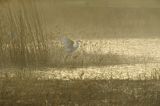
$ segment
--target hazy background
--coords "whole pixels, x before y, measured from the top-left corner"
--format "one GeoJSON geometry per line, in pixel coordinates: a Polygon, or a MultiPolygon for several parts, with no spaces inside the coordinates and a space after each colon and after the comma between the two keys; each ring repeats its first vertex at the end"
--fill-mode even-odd
{"type": "Polygon", "coordinates": [[[73,36],[80,37],[94,38],[101,37],[153,37],[159,37],[160,31],[159,29],[160,25],[160,1],[158,0],[44,0],[37,0],[38,6],[40,7],[41,11],[46,19],[46,24],[45,28],[46,28],[48,32],[54,32],[58,31],[63,34],[67,33],[73,36]]]}
{"type": "MultiPolygon", "coordinates": [[[[7,0],[8,2],[4,0],[0,0],[0,13],[1,11],[0,18],[0,44],[2,52],[0,56],[5,61],[2,61],[3,65],[7,64],[9,59],[12,64],[18,61],[20,61],[16,64],[27,63],[23,65],[26,66],[32,62],[34,63],[33,66],[40,63],[42,65],[46,64],[52,66],[61,66],[63,62],[68,64],[73,66],[73,60],[76,61],[78,60],[77,65],[81,62],[83,67],[83,60],[85,60],[87,65],[90,62],[96,65],[104,62],[104,63],[108,62],[108,59],[111,53],[111,63],[116,62],[117,64],[117,55],[119,60],[124,60],[128,63],[132,63],[133,57],[137,56],[141,56],[147,58],[153,57],[155,58],[160,57],[159,52],[160,45],[159,42],[160,39],[149,39],[152,38],[159,38],[160,30],[159,31],[160,23],[159,21],[160,17],[160,2],[157,0],[113,0],[44,0],[7,0]],[[61,44],[57,44],[56,42],[59,35],[64,35],[74,40],[79,39],[84,40],[80,47],[78,52],[79,58],[73,59],[66,62],[64,57],[65,53],[61,44]],[[122,59],[118,57],[125,57],[130,56],[132,57],[126,60],[125,58],[122,59]],[[91,62],[92,57],[98,57],[91,62]],[[117,39],[107,39],[109,38],[119,38],[117,39]],[[96,63],[98,59],[101,63],[96,63]],[[132,38],[130,39],[122,39],[124,38],[132,38]],[[61,60],[58,64],[57,60],[61,60]],[[86,57],[89,57],[87,61],[86,57]],[[106,57],[106,60],[103,58],[106,57]]],[[[125,63],[120,61],[119,63],[125,63]]]]}

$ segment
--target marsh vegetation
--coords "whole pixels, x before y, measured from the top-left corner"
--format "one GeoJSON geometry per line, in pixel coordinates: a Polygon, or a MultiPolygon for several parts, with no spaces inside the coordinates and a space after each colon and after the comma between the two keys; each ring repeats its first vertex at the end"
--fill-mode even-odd
{"type": "Polygon", "coordinates": [[[133,106],[141,105],[142,106],[158,106],[160,103],[160,63],[159,40],[158,36],[159,32],[158,27],[160,26],[159,21],[159,6],[156,0],[151,1],[147,0],[141,9],[139,7],[142,5],[133,5],[130,7],[126,6],[131,2],[124,2],[127,3],[123,6],[123,2],[111,2],[102,0],[101,2],[94,0],[91,2],[90,0],[73,2],[72,0],[67,2],[67,1],[48,0],[44,1],[40,0],[0,0],[0,106],[72,106],[113,106],[117,105],[124,106],[128,105],[133,106]],[[68,56],[65,52],[63,46],[60,41],[56,40],[58,35],[65,35],[75,39],[81,39],[82,41],[80,46],[77,51],[68,56]],[[147,7],[147,3],[152,4],[147,7]],[[100,11],[106,9],[106,11],[100,11]],[[142,35],[139,38],[138,35],[142,35]]]}

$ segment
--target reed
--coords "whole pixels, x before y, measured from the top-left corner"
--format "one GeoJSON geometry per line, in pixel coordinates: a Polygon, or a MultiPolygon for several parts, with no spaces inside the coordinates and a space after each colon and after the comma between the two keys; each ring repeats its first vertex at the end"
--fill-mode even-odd
{"type": "Polygon", "coordinates": [[[20,67],[37,66],[47,65],[48,55],[48,51],[47,40],[42,27],[42,16],[40,15],[38,10],[34,2],[30,1],[28,1],[26,5],[23,0],[21,1],[17,1],[12,4],[12,2],[8,2],[5,4],[6,8],[2,10],[3,12],[0,17],[1,22],[0,23],[0,58],[2,61],[0,62],[1,66],[7,65],[11,65],[20,67]]]}

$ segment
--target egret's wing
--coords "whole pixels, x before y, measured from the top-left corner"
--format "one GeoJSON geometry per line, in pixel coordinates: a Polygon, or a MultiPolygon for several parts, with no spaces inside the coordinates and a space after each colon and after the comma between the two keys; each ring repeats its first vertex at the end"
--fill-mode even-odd
{"type": "Polygon", "coordinates": [[[64,46],[64,47],[68,48],[72,48],[74,43],[75,42],[65,36],[62,37],[62,42],[64,46]]]}

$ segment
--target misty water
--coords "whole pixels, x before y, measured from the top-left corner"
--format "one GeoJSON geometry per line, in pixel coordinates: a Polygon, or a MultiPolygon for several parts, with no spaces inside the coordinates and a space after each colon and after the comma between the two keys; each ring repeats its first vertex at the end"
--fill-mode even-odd
{"type": "MultiPolygon", "coordinates": [[[[123,56],[129,59],[127,60],[133,61],[134,58],[130,58],[130,57],[134,57],[137,59],[141,59],[145,62],[137,62],[125,64],[125,63],[114,64],[106,65],[93,65],[85,67],[81,66],[82,67],[67,68],[69,67],[60,66],[57,68],[52,67],[34,71],[32,72],[40,79],[60,79],[64,80],[77,79],[106,79],[136,79],[150,79],[153,77],[159,77],[155,75],[159,75],[160,71],[160,50],[160,39],[119,39],[91,40],[86,40],[82,39],[82,42],[80,46],[77,51],[75,51],[73,55],[79,55],[78,53],[83,51],[84,52],[88,54],[97,54],[104,55],[109,53],[114,54],[121,57],[122,56],[123,56]]],[[[11,75],[11,76],[15,76],[13,70],[11,75]]],[[[107,61],[111,61],[108,59],[104,60],[107,61]]],[[[113,61],[117,61],[114,58],[113,59],[113,61]]],[[[97,57],[92,57],[95,58],[97,57]]],[[[74,60],[77,61],[79,60],[74,60]]]]}
{"type": "Polygon", "coordinates": [[[111,39],[105,40],[82,40],[83,42],[80,47],[75,53],[79,52],[83,50],[88,53],[93,54],[93,53],[102,54],[113,53],[119,55],[125,55],[129,57],[132,56],[139,56],[139,58],[143,57],[144,58],[151,57],[154,59],[151,63],[150,61],[146,59],[144,63],[126,64],[115,65],[103,66],[94,66],[88,67],[82,68],[84,67],[78,68],[64,68],[58,69],[54,68],[50,68],[45,71],[42,71],[36,72],[38,76],[40,73],[41,78],[50,79],[54,78],[61,79],[88,79],[107,79],[111,78],[116,79],[141,79],[150,78],[159,70],[160,66],[159,60],[160,56],[160,50],[159,52],[160,46],[160,40],[158,39],[111,39]]]}

